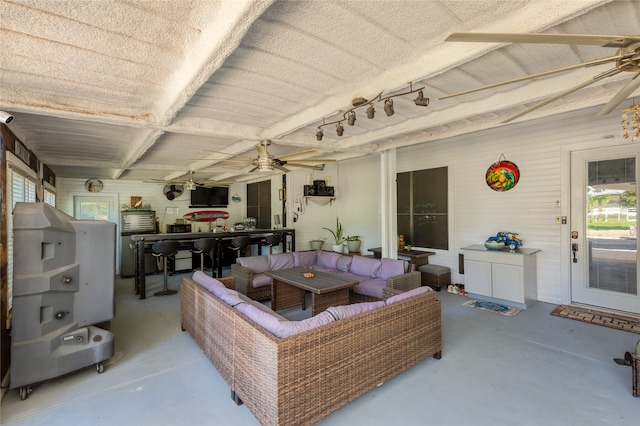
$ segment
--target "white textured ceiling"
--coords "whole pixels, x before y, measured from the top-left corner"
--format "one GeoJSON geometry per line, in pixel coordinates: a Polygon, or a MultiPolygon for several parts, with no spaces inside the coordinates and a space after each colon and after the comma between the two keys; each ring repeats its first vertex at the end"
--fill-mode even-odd
{"type": "MultiPolygon", "coordinates": [[[[615,49],[594,46],[444,42],[452,32],[481,32],[637,35],[640,9],[637,1],[568,0],[500,1],[474,0],[371,1],[131,0],[4,0],[0,4],[0,109],[16,116],[9,128],[60,177],[123,179],[172,179],[195,169],[197,178],[234,178],[248,167],[238,162],[217,162],[225,156],[211,150],[255,158],[254,145],[265,138],[274,141],[268,151],[277,157],[315,149],[318,158],[344,159],[496,126],[510,115],[610,68],[611,64],[580,69],[439,101],[439,96],[615,54],[615,49]],[[338,138],[334,125],[325,127],[323,141],[315,140],[317,125],[340,119],[355,97],[373,98],[379,93],[405,92],[410,81],[432,99],[429,108],[414,105],[415,94],[393,98],[396,114],[388,118],[379,102],[374,119],[366,119],[364,108],[357,109],[357,121],[338,138]]],[[[634,74],[624,73],[604,79],[523,117],[519,121],[605,104],[634,74]]]]}

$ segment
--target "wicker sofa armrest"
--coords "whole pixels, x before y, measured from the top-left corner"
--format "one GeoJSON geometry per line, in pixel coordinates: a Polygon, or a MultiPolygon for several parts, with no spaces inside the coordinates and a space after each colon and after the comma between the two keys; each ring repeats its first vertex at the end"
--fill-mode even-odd
{"type": "Polygon", "coordinates": [[[252,286],[252,284],[254,273],[250,268],[244,267],[234,262],[231,266],[231,276],[235,278],[236,284],[236,290],[246,295],[247,295],[248,291],[252,286]]]}
{"type": "Polygon", "coordinates": [[[419,271],[413,271],[404,274],[388,278],[386,287],[406,291],[422,286],[421,285],[421,275],[419,271]]]}

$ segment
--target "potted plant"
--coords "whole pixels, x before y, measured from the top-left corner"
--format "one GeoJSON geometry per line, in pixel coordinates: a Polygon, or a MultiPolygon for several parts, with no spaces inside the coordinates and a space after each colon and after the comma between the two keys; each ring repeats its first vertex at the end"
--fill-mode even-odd
{"type": "Polygon", "coordinates": [[[317,250],[322,249],[323,244],[325,239],[321,237],[317,238],[310,241],[310,246],[312,250],[317,250]]]}
{"type": "Polygon", "coordinates": [[[341,223],[339,222],[339,218],[336,218],[336,227],[335,231],[331,229],[325,227],[322,229],[328,230],[333,236],[336,244],[332,245],[332,249],[334,252],[343,253],[344,251],[343,247],[344,237],[344,232],[341,223]]]}
{"type": "Polygon", "coordinates": [[[345,239],[349,253],[357,252],[360,252],[361,244],[360,236],[355,235],[357,236],[349,236],[345,237],[345,239]]]}

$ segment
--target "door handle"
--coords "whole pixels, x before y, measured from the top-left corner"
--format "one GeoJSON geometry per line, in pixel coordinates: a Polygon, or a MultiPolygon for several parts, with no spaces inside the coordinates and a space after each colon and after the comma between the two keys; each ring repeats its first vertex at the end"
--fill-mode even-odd
{"type": "Polygon", "coordinates": [[[579,248],[578,247],[578,243],[573,243],[571,244],[572,248],[573,258],[573,263],[577,263],[578,261],[576,256],[576,252],[577,252],[579,248]]]}

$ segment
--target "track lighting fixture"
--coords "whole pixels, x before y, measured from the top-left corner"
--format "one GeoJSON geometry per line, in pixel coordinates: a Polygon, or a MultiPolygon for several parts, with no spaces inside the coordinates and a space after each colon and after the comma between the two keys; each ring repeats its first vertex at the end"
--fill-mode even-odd
{"type": "Polygon", "coordinates": [[[322,123],[318,128],[316,135],[317,140],[321,141],[323,137],[323,132],[322,128],[327,125],[336,124],[336,132],[338,136],[342,136],[344,132],[344,128],[341,122],[346,120],[349,126],[353,126],[356,121],[356,115],[355,110],[362,107],[367,106],[366,113],[368,119],[373,119],[375,116],[375,109],[372,103],[384,101],[384,110],[387,116],[392,116],[395,112],[392,98],[418,92],[418,96],[414,101],[417,106],[429,106],[429,98],[424,96],[423,91],[424,87],[413,89],[412,82],[409,82],[409,90],[401,93],[389,94],[383,97],[383,92],[380,93],[371,100],[361,97],[354,98],[352,102],[352,107],[342,114],[342,118],[332,121],[326,122],[324,117],[322,123]]]}
{"type": "Polygon", "coordinates": [[[414,101],[417,106],[425,106],[425,107],[429,105],[429,99],[428,97],[424,97],[423,92],[423,90],[419,90],[418,95],[414,101]]]}
{"type": "Polygon", "coordinates": [[[384,110],[387,116],[392,116],[394,113],[393,102],[391,99],[387,99],[385,102],[384,106],[384,110]]]}
{"type": "Polygon", "coordinates": [[[14,117],[10,114],[4,111],[0,111],[0,122],[3,123],[8,124],[13,121],[14,117]]]}
{"type": "Polygon", "coordinates": [[[356,115],[355,111],[350,111],[348,114],[348,124],[349,126],[353,126],[355,123],[356,119],[356,115]]]}
{"type": "Polygon", "coordinates": [[[367,108],[366,113],[368,119],[373,119],[375,115],[375,109],[372,104],[367,108]]]}

